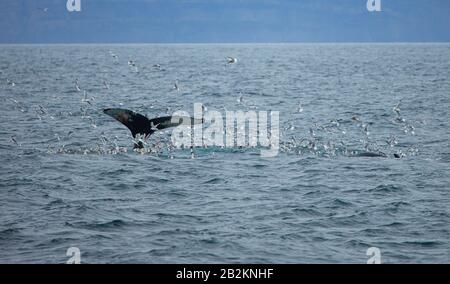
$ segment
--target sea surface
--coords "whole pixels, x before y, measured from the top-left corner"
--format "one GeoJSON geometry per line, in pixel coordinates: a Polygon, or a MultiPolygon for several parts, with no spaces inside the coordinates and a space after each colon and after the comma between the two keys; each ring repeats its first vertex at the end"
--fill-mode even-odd
{"type": "Polygon", "coordinates": [[[80,249],[82,263],[365,263],[372,257],[365,254],[370,247],[379,248],[382,263],[450,263],[450,127],[450,44],[255,44],[175,45],[0,45],[0,263],[65,263],[71,258],[65,254],[71,246],[80,249]],[[169,130],[150,136],[144,151],[134,151],[132,138],[127,128],[102,112],[104,108],[127,108],[152,118],[183,110],[193,114],[193,103],[201,103],[209,110],[224,111],[280,111],[280,151],[274,158],[260,157],[261,147],[195,147],[191,149],[173,149],[169,130]],[[234,64],[227,64],[228,55],[238,59],[234,64]]]}

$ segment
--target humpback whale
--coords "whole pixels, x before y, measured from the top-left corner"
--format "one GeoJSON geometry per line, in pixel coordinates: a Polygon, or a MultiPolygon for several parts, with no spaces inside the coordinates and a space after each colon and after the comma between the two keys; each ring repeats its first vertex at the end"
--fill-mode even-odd
{"type": "MultiPolygon", "coordinates": [[[[139,137],[147,138],[155,132],[161,130],[182,125],[188,125],[192,127],[197,124],[203,124],[205,119],[198,119],[187,116],[167,116],[150,119],[143,115],[127,109],[115,108],[108,108],[103,110],[103,112],[120,122],[128,128],[135,139],[139,137]]],[[[352,150],[347,153],[348,157],[387,158],[388,154],[378,151],[375,152],[352,150]]],[[[142,149],[144,146],[143,141],[139,140],[134,142],[134,148],[142,149]]],[[[405,154],[399,154],[397,153],[393,155],[395,159],[400,159],[406,156],[405,154]]],[[[17,141],[11,140],[15,142],[17,141]]]]}
{"type": "Polygon", "coordinates": [[[376,152],[362,151],[360,152],[356,151],[349,156],[354,157],[384,157],[384,158],[388,157],[385,153],[381,152],[376,152]]]}
{"type": "MultiPolygon", "coordinates": [[[[179,116],[168,116],[149,119],[143,115],[126,109],[113,108],[103,109],[104,113],[112,117],[127,127],[131,132],[133,137],[136,138],[139,134],[147,138],[155,132],[160,130],[181,125],[187,125],[202,124],[204,119],[195,119],[191,117],[179,116]]],[[[140,142],[135,142],[134,148],[142,149],[144,146],[141,140],[140,142]]]]}
{"type": "MultiPolygon", "coordinates": [[[[347,156],[352,157],[357,157],[376,158],[385,158],[389,157],[388,155],[380,151],[378,152],[359,151],[351,151],[349,155],[347,156]]],[[[399,159],[403,158],[407,155],[395,153],[393,156],[394,158],[399,159]]]]}

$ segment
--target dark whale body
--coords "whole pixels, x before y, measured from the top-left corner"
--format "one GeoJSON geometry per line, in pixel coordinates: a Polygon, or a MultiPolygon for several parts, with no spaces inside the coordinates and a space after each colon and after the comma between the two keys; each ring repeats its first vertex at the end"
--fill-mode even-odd
{"type": "MultiPolygon", "coordinates": [[[[351,151],[351,153],[347,156],[352,157],[358,157],[379,158],[387,158],[388,156],[388,155],[382,152],[378,152],[360,151],[351,151]]],[[[392,156],[397,159],[400,159],[404,157],[403,155],[395,154],[392,156]]]]}
{"type": "Polygon", "coordinates": [[[354,157],[386,157],[388,156],[384,153],[380,152],[373,152],[363,151],[359,151],[349,156],[354,157]]]}

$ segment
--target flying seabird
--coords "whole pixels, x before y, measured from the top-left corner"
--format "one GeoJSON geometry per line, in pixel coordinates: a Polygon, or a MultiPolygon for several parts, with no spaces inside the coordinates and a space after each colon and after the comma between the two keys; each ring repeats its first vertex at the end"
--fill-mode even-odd
{"type": "Polygon", "coordinates": [[[237,63],[237,58],[231,57],[227,57],[228,63],[228,64],[232,64],[237,63]]]}

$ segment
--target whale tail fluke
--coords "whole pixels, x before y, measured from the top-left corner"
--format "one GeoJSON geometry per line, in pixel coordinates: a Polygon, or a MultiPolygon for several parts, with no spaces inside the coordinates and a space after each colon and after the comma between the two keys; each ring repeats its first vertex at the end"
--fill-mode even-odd
{"type": "MultiPolygon", "coordinates": [[[[162,130],[167,128],[174,127],[181,125],[189,125],[202,124],[204,119],[195,119],[191,117],[177,116],[169,116],[149,119],[143,115],[126,109],[113,108],[103,109],[104,113],[112,117],[126,126],[131,132],[133,137],[140,135],[147,137],[159,130],[162,130]]],[[[143,147],[142,143],[139,143],[138,148],[142,148],[143,147]]]]}
{"type": "Polygon", "coordinates": [[[133,138],[138,134],[144,135],[146,136],[151,134],[150,122],[147,117],[129,110],[125,109],[112,108],[108,108],[103,110],[104,113],[112,117],[127,127],[131,131],[133,138]]]}
{"type": "Polygon", "coordinates": [[[202,124],[204,120],[195,119],[191,117],[177,116],[165,116],[167,117],[163,117],[155,118],[148,121],[150,121],[150,125],[158,129],[156,130],[160,130],[172,127],[176,127],[180,125],[190,125],[192,126],[196,124],[202,124]]]}

